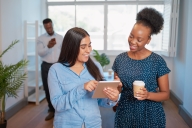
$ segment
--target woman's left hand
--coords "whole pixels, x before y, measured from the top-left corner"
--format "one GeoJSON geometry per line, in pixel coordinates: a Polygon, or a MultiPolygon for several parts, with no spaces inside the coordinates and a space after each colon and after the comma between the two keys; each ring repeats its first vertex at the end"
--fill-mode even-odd
{"type": "Polygon", "coordinates": [[[113,89],[108,87],[107,88],[103,88],[105,89],[103,90],[106,95],[109,99],[113,101],[117,101],[119,97],[119,91],[117,89],[113,89]]]}
{"type": "Polygon", "coordinates": [[[148,98],[149,93],[146,88],[142,88],[140,89],[141,91],[136,93],[137,99],[140,100],[144,100],[148,98]]]}
{"type": "Polygon", "coordinates": [[[122,89],[122,84],[118,76],[116,75],[114,79],[114,81],[120,81],[119,85],[118,86],[119,93],[121,93],[122,89]]]}

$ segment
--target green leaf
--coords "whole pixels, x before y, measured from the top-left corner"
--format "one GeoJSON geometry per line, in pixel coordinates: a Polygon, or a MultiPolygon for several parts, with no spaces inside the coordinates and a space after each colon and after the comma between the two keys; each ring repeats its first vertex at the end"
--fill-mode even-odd
{"type": "Polygon", "coordinates": [[[20,41],[18,40],[14,40],[16,41],[12,41],[12,42],[8,47],[8,48],[3,51],[0,55],[0,58],[10,49],[16,44],[20,41]]]}
{"type": "Polygon", "coordinates": [[[103,53],[100,55],[97,50],[95,50],[93,49],[94,54],[93,52],[94,55],[92,56],[100,63],[102,67],[109,64],[110,63],[110,59],[108,57],[105,53],[103,53]]]}
{"type": "MultiPolygon", "coordinates": [[[[8,97],[14,97],[16,98],[18,96],[17,93],[19,89],[23,86],[23,83],[26,78],[26,73],[24,72],[24,68],[27,66],[28,62],[27,60],[21,60],[15,64],[6,65],[5,66],[1,60],[0,63],[0,99],[1,99],[5,98],[6,94],[8,97]]],[[[0,58],[9,50],[16,44],[20,41],[16,40],[9,45],[7,49],[6,49],[0,54],[0,58]]],[[[5,100],[1,100],[4,101],[1,104],[0,108],[2,108],[3,113],[5,110],[5,100]]]]}

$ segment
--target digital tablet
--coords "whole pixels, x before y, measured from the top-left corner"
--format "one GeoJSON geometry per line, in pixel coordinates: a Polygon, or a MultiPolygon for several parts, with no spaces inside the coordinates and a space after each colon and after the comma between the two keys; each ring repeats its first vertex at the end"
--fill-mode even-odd
{"type": "Polygon", "coordinates": [[[111,87],[109,88],[117,89],[118,85],[119,85],[120,81],[99,81],[99,82],[92,96],[92,98],[107,98],[107,97],[104,93],[104,91],[103,93],[104,88],[111,87]]]}

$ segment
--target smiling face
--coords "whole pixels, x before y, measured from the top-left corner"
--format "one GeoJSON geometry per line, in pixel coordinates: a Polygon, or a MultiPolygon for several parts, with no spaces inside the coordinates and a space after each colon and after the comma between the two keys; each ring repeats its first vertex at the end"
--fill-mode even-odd
{"type": "Polygon", "coordinates": [[[90,54],[90,53],[92,50],[92,48],[90,38],[91,37],[87,36],[81,40],[80,45],[79,52],[76,62],[77,64],[77,62],[82,63],[87,62],[89,58],[90,54]]]}
{"type": "Polygon", "coordinates": [[[54,31],[53,32],[53,27],[52,22],[51,22],[44,24],[44,27],[46,31],[49,35],[53,35],[54,31]]]}
{"type": "Polygon", "coordinates": [[[149,43],[151,39],[150,35],[151,29],[148,27],[144,26],[141,24],[135,24],[128,38],[129,48],[130,46],[130,51],[135,52],[141,51],[145,49],[145,45],[149,43]]]}

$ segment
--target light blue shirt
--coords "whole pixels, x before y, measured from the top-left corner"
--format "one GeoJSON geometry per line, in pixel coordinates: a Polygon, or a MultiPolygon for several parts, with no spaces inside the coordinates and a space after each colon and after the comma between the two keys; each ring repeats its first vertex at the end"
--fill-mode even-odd
{"type": "Polygon", "coordinates": [[[37,41],[37,47],[36,45],[38,54],[40,56],[42,61],[44,61],[48,63],[53,63],[57,62],[60,54],[63,38],[62,36],[56,33],[54,33],[51,37],[48,33],[44,33],[46,34],[43,34],[37,38],[36,43],[37,41]],[[55,38],[56,39],[56,43],[52,48],[48,48],[47,46],[49,42],[52,38],[55,38]]]}
{"type": "MultiPolygon", "coordinates": [[[[100,113],[99,106],[106,107],[110,107],[115,106],[116,102],[109,104],[110,100],[106,98],[102,99],[96,99],[92,98],[93,92],[90,92],[84,89],[84,84],[89,81],[94,79],[88,71],[88,70],[85,64],[84,63],[84,68],[82,72],[78,75],[69,68],[71,67],[67,67],[59,63],[54,63],[51,67],[48,74],[48,83],[50,95],[51,102],[55,109],[54,124],[54,128],[81,128],[82,124],[84,123],[86,128],[100,128],[101,126],[101,117],[100,113]]],[[[102,68],[100,64],[96,61],[95,63],[98,67],[101,73],[103,74],[102,68]]]]}

